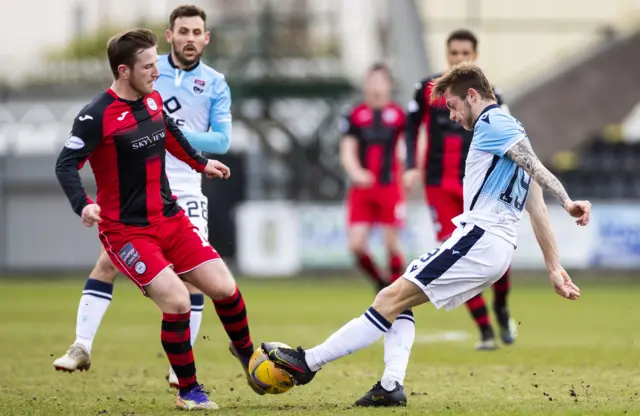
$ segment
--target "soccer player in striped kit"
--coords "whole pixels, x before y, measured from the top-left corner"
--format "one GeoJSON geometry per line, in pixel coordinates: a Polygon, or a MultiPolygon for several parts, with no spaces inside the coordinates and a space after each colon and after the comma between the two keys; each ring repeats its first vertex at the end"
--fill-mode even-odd
{"type": "Polygon", "coordinates": [[[358,265],[371,281],[377,291],[394,281],[402,274],[404,263],[399,241],[399,231],[404,224],[406,210],[401,180],[402,168],[398,155],[398,146],[403,137],[405,126],[405,115],[402,107],[390,99],[393,85],[390,71],[384,64],[374,64],[366,74],[363,101],[354,106],[342,120],[341,126],[344,135],[340,147],[340,160],[348,176],[349,182],[347,201],[348,239],[350,249],[358,265]],[[383,272],[376,264],[366,248],[372,226],[381,226],[388,259],[388,272],[383,272]]]}
{"type": "MultiPolygon", "coordinates": [[[[186,5],[176,8],[170,15],[167,40],[172,46],[172,53],[158,57],[158,76],[153,87],[161,94],[163,110],[183,132],[192,147],[201,152],[224,154],[229,149],[231,131],[230,92],[224,76],[200,61],[203,50],[209,40],[209,33],[206,29],[206,13],[197,6],[186,5]]],[[[75,341],[65,355],[54,361],[54,368],[64,371],[88,370],[91,364],[90,353],[95,335],[111,301],[113,286],[118,270],[104,250],[85,285],[78,310],[75,341]]],[[[202,191],[200,173],[170,153],[166,153],[164,163],[171,192],[205,243],[208,238],[207,218],[207,200],[202,191]]],[[[264,394],[246,373],[249,359],[253,351],[244,299],[234,283],[234,289],[225,296],[219,296],[213,299],[214,306],[230,339],[230,350],[241,362],[249,384],[256,393],[264,394]]],[[[190,342],[192,346],[197,338],[200,327],[204,305],[204,294],[194,286],[185,281],[190,293],[191,306],[190,323],[190,342]]],[[[220,258],[216,263],[216,272],[221,279],[233,281],[233,276],[220,258]]],[[[180,382],[171,366],[167,378],[170,385],[177,388],[180,382]]],[[[123,122],[132,112],[120,113],[123,122]]]]}

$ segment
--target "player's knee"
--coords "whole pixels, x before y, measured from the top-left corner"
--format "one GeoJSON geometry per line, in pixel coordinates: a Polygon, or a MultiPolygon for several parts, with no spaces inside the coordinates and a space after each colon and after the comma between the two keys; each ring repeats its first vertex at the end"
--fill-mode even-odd
{"type": "Polygon", "coordinates": [[[349,241],[349,248],[352,253],[356,256],[360,256],[366,253],[366,245],[365,243],[358,240],[353,240],[349,241]]]}
{"type": "Polygon", "coordinates": [[[168,300],[164,304],[164,312],[170,313],[181,314],[185,314],[191,310],[191,303],[189,293],[183,285],[183,290],[174,290],[172,294],[168,300]]]}
{"type": "Polygon", "coordinates": [[[181,298],[179,302],[176,303],[174,307],[175,307],[176,313],[180,314],[184,314],[190,311],[191,310],[191,306],[190,297],[186,296],[188,297],[181,298]]]}
{"type": "Polygon", "coordinates": [[[366,253],[367,246],[367,233],[357,227],[349,228],[348,235],[348,245],[350,250],[356,255],[361,255],[366,253]]]}
{"type": "Polygon", "coordinates": [[[386,246],[387,246],[387,250],[391,256],[401,254],[400,246],[398,240],[396,239],[392,239],[387,241],[386,246]]]}
{"type": "Polygon", "coordinates": [[[400,249],[400,240],[398,232],[396,229],[388,230],[385,236],[385,241],[387,248],[390,252],[395,253],[399,251],[400,249]]]}
{"type": "Polygon", "coordinates": [[[232,276],[228,274],[216,285],[216,289],[209,296],[214,300],[219,300],[228,298],[234,295],[237,289],[237,285],[235,281],[232,276]]]}
{"type": "Polygon", "coordinates": [[[169,310],[168,309],[167,313],[184,314],[191,310],[191,305],[190,298],[187,291],[187,296],[177,296],[169,302],[167,306],[169,310]]]}
{"type": "Polygon", "coordinates": [[[113,283],[117,276],[118,270],[113,264],[108,256],[105,254],[100,256],[91,274],[91,278],[97,280],[107,283],[113,283]]]}
{"type": "Polygon", "coordinates": [[[400,284],[393,284],[388,286],[379,292],[374,300],[373,305],[374,309],[377,311],[390,322],[393,322],[403,309],[401,301],[402,292],[400,284]]]}
{"type": "Polygon", "coordinates": [[[234,295],[237,288],[236,282],[232,274],[223,261],[215,261],[208,264],[206,271],[206,279],[210,281],[210,283],[201,288],[207,296],[214,300],[219,300],[227,298],[234,295]]]}

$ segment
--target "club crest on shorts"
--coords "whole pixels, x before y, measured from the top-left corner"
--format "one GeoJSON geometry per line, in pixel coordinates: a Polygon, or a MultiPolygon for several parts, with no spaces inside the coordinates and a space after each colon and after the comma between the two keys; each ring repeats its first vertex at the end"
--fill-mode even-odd
{"type": "Polygon", "coordinates": [[[126,265],[128,267],[132,267],[135,262],[140,258],[139,254],[131,243],[127,243],[119,252],[118,255],[126,265]]]}
{"type": "Polygon", "coordinates": [[[137,273],[139,274],[143,274],[146,270],[146,265],[144,262],[140,261],[136,263],[134,268],[137,273]]]}
{"type": "Polygon", "coordinates": [[[193,89],[194,93],[198,94],[202,94],[204,91],[206,82],[203,80],[199,79],[195,79],[194,82],[193,89]]]}

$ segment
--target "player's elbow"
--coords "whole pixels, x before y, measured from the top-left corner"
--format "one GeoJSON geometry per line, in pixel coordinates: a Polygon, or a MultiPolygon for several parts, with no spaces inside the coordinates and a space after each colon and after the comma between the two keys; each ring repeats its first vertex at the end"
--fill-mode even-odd
{"type": "Polygon", "coordinates": [[[529,211],[529,214],[537,217],[544,217],[548,215],[548,210],[545,204],[540,205],[542,206],[538,206],[533,209],[529,211]]]}
{"type": "Polygon", "coordinates": [[[215,150],[211,151],[212,153],[223,154],[227,153],[230,149],[232,128],[230,122],[219,122],[211,124],[212,131],[215,136],[214,144],[215,142],[215,150]]]}
{"type": "Polygon", "coordinates": [[[546,204],[542,198],[533,198],[528,201],[527,200],[526,209],[531,218],[542,218],[548,215],[548,210],[546,204]]]}
{"type": "Polygon", "coordinates": [[[231,142],[230,133],[230,132],[226,134],[223,134],[219,143],[219,153],[221,154],[225,154],[229,151],[231,142]]]}
{"type": "Polygon", "coordinates": [[[420,121],[413,120],[413,117],[407,117],[406,123],[404,131],[405,139],[408,142],[414,142],[417,140],[417,136],[419,128],[420,121]]]}
{"type": "Polygon", "coordinates": [[[65,177],[67,177],[70,171],[70,167],[68,163],[66,162],[61,158],[59,158],[56,163],[55,168],[55,173],[58,180],[62,183],[65,177]]]}
{"type": "Polygon", "coordinates": [[[345,136],[342,140],[339,147],[339,159],[341,163],[345,169],[349,169],[351,166],[354,159],[358,160],[357,159],[358,145],[356,139],[351,136],[345,136]]]}
{"type": "Polygon", "coordinates": [[[347,163],[346,161],[347,159],[346,152],[343,146],[342,145],[339,149],[338,154],[339,161],[340,163],[343,167],[344,168],[347,163]]]}
{"type": "Polygon", "coordinates": [[[195,148],[202,150],[209,153],[218,154],[226,154],[230,148],[231,141],[229,135],[222,133],[212,133],[216,135],[214,140],[208,140],[204,143],[200,144],[196,143],[193,143],[195,148]]]}
{"type": "Polygon", "coordinates": [[[353,158],[350,152],[345,151],[341,151],[339,157],[340,163],[343,169],[347,172],[353,171],[354,167],[353,158]]]}

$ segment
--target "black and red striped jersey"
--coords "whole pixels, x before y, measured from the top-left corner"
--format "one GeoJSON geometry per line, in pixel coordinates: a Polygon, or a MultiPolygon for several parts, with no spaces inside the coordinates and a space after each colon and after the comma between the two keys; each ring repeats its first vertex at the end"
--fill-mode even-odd
{"type": "Polygon", "coordinates": [[[155,91],[134,101],[121,99],[109,88],[81,110],[75,120],[69,137],[57,160],[56,175],[75,212],[80,215],[86,205],[93,203],[84,190],[78,171],[87,160],[95,176],[97,188],[97,203],[101,208],[101,218],[130,225],[145,226],[179,213],[180,208],[170,190],[165,170],[165,150],[169,152],[199,172],[203,172],[208,160],[192,148],[172,119],[164,113],[160,94],[155,91]]]}
{"type": "MultiPolygon", "coordinates": [[[[429,99],[433,81],[443,74],[438,74],[424,79],[416,85],[415,93],[407,108],[407,125],[405,135],[407,147],[407,170],[416,167],[416,150],[419,127],[424,123],[427,133],[428,141],[425,158],[426,165],[425,174],[425,184],[429,185],[449,187],[461,187],[464,174],[465,162],[474,132],[466,130],[458,123],[449,119],[449,112],[443,97],[430,104],[429,99]]],[[[494,91],[499,105],[503,105],[503,99],[494,86],[494,91]]]]}
{"type": "Polygon", "coordinates": [[[405,115],[401,106],[395,102],[391,102],[384,107],[379,109],[372,108],[363,103],[356,105],[345,114],[342,121],[342,133],[354,138],[358,141],[358,155],[362,167],[372,172],[376,176],[376,185],[383,185],[395,183],[399,183],[398,179],[400,166],[397,157],[397,148],[399,140],[405,130],[405,115]]]}

